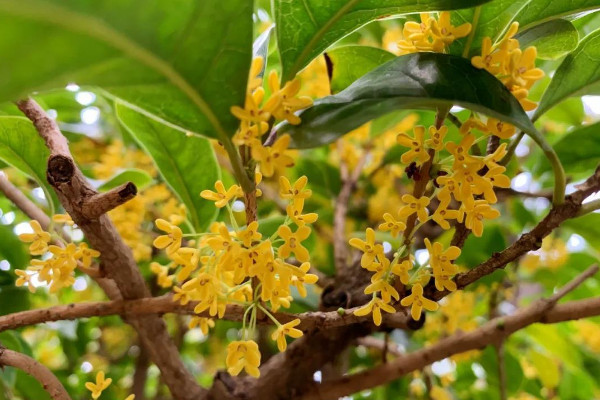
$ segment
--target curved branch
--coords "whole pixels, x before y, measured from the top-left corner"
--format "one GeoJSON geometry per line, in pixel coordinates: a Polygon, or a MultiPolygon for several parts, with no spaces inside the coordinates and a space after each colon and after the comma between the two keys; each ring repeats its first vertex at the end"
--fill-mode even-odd
{"type": "MultiPolygon", "coordinates": [[[[574,289],[586,279],[598,271],[598,267],[594,265],[549,298],[541,299],[512,315],[493,319],[478,329],[467,333],[457,333],[441,340],[433,345],[400,357],[395,360],[363,372],[345,376],[337,380],[320,385],[316,385],[301,399],[308,400],[319,400],[334,399],[387,383],[416,370],[453,355],[476,349],[482,348],[488,345],[500,343],[513,333],[530,325],[539,322],[548,324],[557,308],[556,303],[559,299],[574,289]]],[[[571,319],[577,319],[582,315],[576,315],[566,318],[571,319]]],[[[570,302],[562,306],[573,307],[570,302]]],[[[600,303],[600,296],[593,299],[600,303]]]]}
{"type": "Polygon", "coordinates": [[[66,390],[55,375],[46,367],[28,356],[5,348],[0,345],[0,367],[9,366],[17,368],[21,370],[36,379],[41,384],[43,388],[50,396],[54,400],[71,400],[71,399],[66,390]]]}

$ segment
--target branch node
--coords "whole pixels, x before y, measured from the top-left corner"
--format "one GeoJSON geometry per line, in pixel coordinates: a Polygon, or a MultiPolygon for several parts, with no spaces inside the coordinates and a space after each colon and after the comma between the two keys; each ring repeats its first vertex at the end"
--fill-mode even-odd
{"type": "Polygon", "coordinates": [[[73,177],[75,173],[75,166],[72,159],[66,156],[62,155],[53,155],[48,159],[47,178],[49,183],[54,186],[58,184],[65,183],[69,183],[73,177]]]}
{"type": "Polygon", "coordinates": [[[91,219],[95,219],[120,205],[121,205],[133,198],[137,193],[137,187],[131,182],[127,182],[106,192],[97,194],[87,199],[83,205],[82,210],[85,217],[91,219]]]}

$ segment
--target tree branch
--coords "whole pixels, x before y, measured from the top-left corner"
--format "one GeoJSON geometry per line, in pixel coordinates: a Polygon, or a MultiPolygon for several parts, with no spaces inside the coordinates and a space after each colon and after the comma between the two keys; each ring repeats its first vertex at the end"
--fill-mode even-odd
{"type": "Polygon", "coordinates": [[[72,400],[66,390],[55,375],[46,367],[28,356],[8,349],[0,345],[0,368],[4,366],[10,366],[21,370],[36,379],[53,400],[72,400]]]}
{"type": "Polygon", "coordinates": [[[30,218],[39,222],[43,229],[47,229],[50,224],[50,218],[35,204],[7,179],[8,178],[4,172],[0,171],[0,189],[8,199],[27,215],[30,218]]]}
{"type": "MultiPolygon", "coordinates": [[[[104,202],[106,197],[99,197],[98,193],[88,182],[76,165],[70,153],[67,141],[60,131],[55,121],[48,117],[44,110],[32,98],[17,102],[17,106],[34,124],[40,136],[44,139],[51,154],[48,161],[47,178],[57,194],[61,204],[84,233],[92,248],[100,252],[101,265],[108,277],[114,280],[123,298],[127,300],[149,297],[149,292],[133,257],[131,249],[125,245],[114,226],[106,214],[97,215],[89,209],[98,210],[106,207],[91,207],[98,204],[99,198],[104,202]]],[[[164,321],[158,315],[148,315],[128,320],[137,331],[150,356],[159,368],[165,383],[169,388],[174,398],[178,400],[189,400],[196,399],[205,393],[184,365],[167,331],[164,321]]]]}
{"type": "MultiPolygon", "coordinates": [[[[598,266],[594,265],[588,269],[558,292],[549,298],[540,300],[510,316],[495,318],[476,330],[466,333],[458,333],[441,340],[433,345],[403,356],[391,362],[360,373],[345,376],[335,381],[313,386],[312,390],[301,399],[308,400],[319,400],[334,399],[387,383],[413,371],[421,369],[430,364],[456,354],[484,347],[491,344],[498,344],[513,333],[536,322],[547,323],[558,300],[598,271],[598,266]]],[[[568,319],[574,319],[579,317],[574,316],[568,319]]],[[[572,306],[568,302],[565,306],[572,306]]]]}
{"type": "Polygon", "coordinates": [[[127,182],[104,193],[99,193],[89,198],[83,206],[82,211],[89,219],[97,219],[102,215],[132,199],[137,193],[137,188],[133,183],[127,182]]]}

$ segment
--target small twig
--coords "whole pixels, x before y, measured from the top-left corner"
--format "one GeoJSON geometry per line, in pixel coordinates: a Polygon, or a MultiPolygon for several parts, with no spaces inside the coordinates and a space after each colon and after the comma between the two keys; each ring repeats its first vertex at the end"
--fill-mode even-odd
{"type": "Polygon", "coordinates": [[[137,193],[137,187],[131,182],[127,182],[104,193],[99,193],[89,198],[84,204],[82,210],[83,212],[88,218],[93,219],[97,218],[111,210],[123,204],[133,198],[137,193]]]}
{"type": "MultiPolygon", "coordinates": [[[[342,183],[342,187],[335,201],[333,231],[334,260],[337,274],[341,274],[347,267],[348,250],[346,238],[346,218],[349,200],[362,171],[365,162],[369,152],[366,148],[363,154],[358,161],[354,169],[350,172],[344,160],[340,162],[340,172],[342,183]]],[[[341,140],[338,143],[338,151],[341,157],[341,140]]]]}
{"type": "Polygon", "coordinates": [[[600,199],[596,199],[586,203],[583,203],[580,210],[577,215],[578,216],[582,216],[600,209],[600,199]]]}
{"type": "Polygon", "coordinates": [[[43,229],[47,230],[50,225],[50,218],[35,204],[7,179],[8,178],[4,172],[0,171],[0,189],[9,200],[14,204],[30,218],[38,221],[43,229]]]}
{"type": "Polygon", "coordinates": [[[28,356],[5,348],[0,345],[0,367],[5,366],[10,366],[21,370],[34,378],[40,383],[43,388],[53,400],[72,400],[64,387],[53,373],[45,366],[28,356]]]}
{"type": "Polygon", "coordinates": [[[462,123],[459,118],[455,115],[451,113],[447,113],[449,114],[446,117],[447,121],[448,120],[458,128],[460,129],[462,127],[462,123]]]}

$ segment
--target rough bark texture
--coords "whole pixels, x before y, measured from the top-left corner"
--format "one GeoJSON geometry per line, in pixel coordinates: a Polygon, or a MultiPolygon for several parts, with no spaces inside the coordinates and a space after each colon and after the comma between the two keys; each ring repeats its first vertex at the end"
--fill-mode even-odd
{"type": "MultiPolygon", "coordinates": [[[[131,249],[127,247],[120,237],[116,229],[106,214],[99,214],[100,211],[107,212],[111,206],[116,206],[114,191],[101,195],[90,185],[76,165],[70,153],[67,141],[56,124],[34,100],[28,99],[17,103],[21,111],[32,121],[51,152],[48,162],[47,177],[48,181],[54,188],[62,205],[82,231],[92,247],[100,252],[101,270],[105,272],[106,276],[114,280],[123,298],[127,300],[149,297],[149,292],[133,257],[131,249]]],[[[148,315],[127,321],[136,329],[152,360],[160,369],[163,380],[170,390],[175,399],[192,400],[203,394],[203,390],[184,366],[177,350],[168,334],[164,321],[158,315],[148,315]]],[[[123,200],[120,204],[135,194],[135,186],[131,183],[121,190],[125,192],[124,197],[117,191],[115,196],[123,200]]]]}

